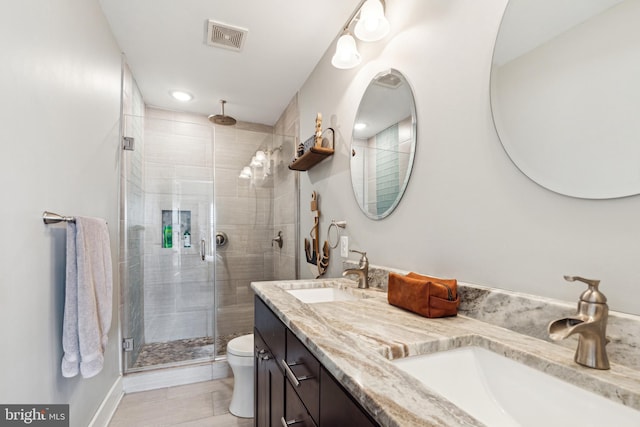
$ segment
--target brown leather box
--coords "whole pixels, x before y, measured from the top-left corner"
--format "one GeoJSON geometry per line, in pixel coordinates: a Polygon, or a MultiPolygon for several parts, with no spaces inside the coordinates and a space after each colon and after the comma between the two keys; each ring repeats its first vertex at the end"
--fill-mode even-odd
{"type": "Polygon", "coordinates": [[[459,298],[457,294],[457,281],[454,279],[443,279],[420,275],[416,273],[410,273],[406,276],[390,272],[388,286],[388,302],[392,305],[408,310],[429,318],[434,318],[452,316],[457,315],[457,310],[459,303],[459,298]]]}

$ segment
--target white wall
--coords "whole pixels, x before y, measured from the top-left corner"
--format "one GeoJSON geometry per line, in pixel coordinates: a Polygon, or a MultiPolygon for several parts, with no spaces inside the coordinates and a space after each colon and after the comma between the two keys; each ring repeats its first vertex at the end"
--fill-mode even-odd
{"type": "MultiPolygon", "coordinates": [[[[104,369],[99,375],[91,379],[61,377],[61,331],[64,295],[65,261],[65,225],[44,225],[40,217],[44,210],[70,215],[103,217],[109,222],[114,271],[117,267],[118,219],[118,133],[120,102],[120,54],[97,2],[80,0],[15,0],[3,2],[0,8],[0,50],[3,58],[0,70],[0,129],[2,149],[0,172],[4,244],[0,245],[0,343],[0,403],[70,403],[71,426],[86,426],[119,374],[118,357],[118,317],[115,304],[104,369]]],[[[114,303],[118,294],[117,275],[115,270],[114,303]]]]}
{"type": "MultiPolygon", "coordinates": [[[[312,224],[309,205],[311,191],[318,190],[321,215],[320,234],[323,240],[331,219],[346,220],[351,247],[367,251],[371,263],[451,277],[468,282],[574,301],[582,291],[581,287],[563,282],[562,275],[571,274],[602,279],[601,289],[608,296],[611,309],[640,314],[640,264],[636,259],[640,251],[640,197],[599,201],[570,198],[543,189],[519,172],[506,155],[493,127],[489,103],[489,81],[493,46],[506,0],[388,0],[386,9],[393,31],[382,43],[358,44],[364,63],[352,70],[337,70],[330,65],[333,45],[301,89],[299,95],[301,140],[312,134],[315,115],[320,111],[337,131],[336,154],[301,176],[301,236],[306,235],[312,224]],[[413,173],[403,200],[391,216],[381,221],[369,220],[359,209],[352,194],[349,167],[351,130],[360,99],[370,79],[377,73],[392,66],[405,74],[416,95],[418,140],[413,173]]],[[[333,251],[328,277],[336,277],[342,272],[339,251],[333,251]]],[[[299,271],[308,275],[305,265],[299,271]]]]}

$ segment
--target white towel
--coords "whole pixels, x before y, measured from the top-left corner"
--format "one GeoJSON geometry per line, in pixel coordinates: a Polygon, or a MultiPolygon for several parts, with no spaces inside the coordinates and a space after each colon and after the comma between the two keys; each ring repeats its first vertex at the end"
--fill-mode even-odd
{"type": "Polygon", "coordinates": [[[112,265],[108,230],[106,222],[102,219],[95,218],[77,217],[75,223],[67,223],[66,289],[62,340],[64,353],[62,364],[62,373],[64,377],[74,377],[80,372],[84,378],[90,378],[98,374],[102,369],[104,361],[104,352],[111,323],[112,311],[112,265]]]}

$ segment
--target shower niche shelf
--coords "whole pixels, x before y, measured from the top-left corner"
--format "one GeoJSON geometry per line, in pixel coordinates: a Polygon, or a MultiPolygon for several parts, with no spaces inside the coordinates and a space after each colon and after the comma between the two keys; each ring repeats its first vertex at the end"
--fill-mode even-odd
{"type": "Polygon", "coordinates": [[[322,146],[312,146],[305,150],[303,154],[292,161],[289,166],[289,169],[300,171],[307,171],[326,158],[334,155],[335,137],[334,132],[332,128],[327,128],[322,134],[322,146]]]}
{"type": "Polygon", "coordinates": [[[181,210],[161,210],[162,225],[162,239],[161,248],[177,248],[181,247],[186,248],[191,248],[191,211],[181,210]]]}

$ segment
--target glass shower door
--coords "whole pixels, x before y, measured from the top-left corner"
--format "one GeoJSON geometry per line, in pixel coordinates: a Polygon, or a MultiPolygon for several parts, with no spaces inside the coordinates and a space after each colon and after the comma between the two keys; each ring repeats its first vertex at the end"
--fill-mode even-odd
{"type": "Polygon", "coordinates": [[[124,353],[125,371],[136,371],[164,365],[175,365],[214,358],[215,305],[214,272],[215,265],[213,191],[213,128],[206,122],[189,122],[176,120],[176,113],[146,108],[144,116],[125,116],[125,136],[134,136],[134,151],[123,151],[123,237],[124,247],[121,272],[123,296],[123,331],[125,339],[131,339],[130,350],[124,353]]]}
{"type": "Polygon", "coordinates": [[[253,293],[250,287],[252,281],[295,278],[295,201],[292,175],[286,166],[295,144],[273,136],[273,127],[239,123],[235,126],[212,125],[204,116],[146,108],[143,116],[125,116],[125,136],[135,137],[135,150],[123,152],[123,205],[121,273],[123,336],[132,339],[131,351],[124,352],[125,372],[225,358],[227,342],[236,337],[253,331],[253,293]],[[282,248],[272,243],[279,230],[285,243],[282,248]],[[246,166],[253,172],[249,178],[239,176],[246,166]]]}

